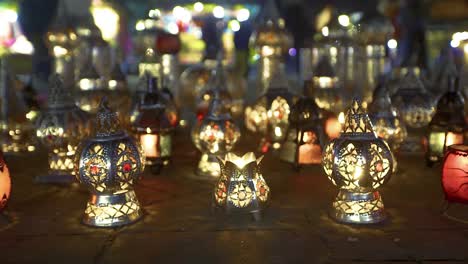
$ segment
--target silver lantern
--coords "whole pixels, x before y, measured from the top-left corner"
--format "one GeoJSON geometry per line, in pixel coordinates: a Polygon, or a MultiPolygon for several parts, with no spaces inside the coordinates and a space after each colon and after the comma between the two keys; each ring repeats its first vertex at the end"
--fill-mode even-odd
{"type": "Polygon", "coordinates": [[[259,166],[263,156],[257,159],[253,152],[249,152],[240,157],[232,153],[228,153],[223,159],[219,158],[219,164],[221,168],[221,174],[215,187],[214,194],[214,201],[216,206],[223,209],[228,213],[252,213],[256,220],[261,219],[261,211],[269,199],[270,194],[270,190],[261,173],[259,166]]]}
{"type": "Polygon", "coordinates": [[[381,196],[376,189],[387,182],[393,171],[394,161],[392,152],[386,142],[376,136],[369,118],[362,105],[356,99],[347,113],[343,130],[339,138],[334,139],[327,145],[323,154],[322,165],[326,174],[331,182],[340,188],[339,192],[331,207],[330,216],[339,222],[360,224],[375,223],[383,221],[386,217],[384,206],[381,196]]]}
{"type": "Polygon", "coordinates": [[[36,179],[41,182],[71,182],[75,179],[73,175],[74,171],[74,165],[73,160],[77,146],[81,139],[85,137],[88,133],[86,123],[87,117],[86,113],[79,109],[75,104],[69,88],[64,87],[63,82],[57,73],[50,77],[49,87],[48,107],[40,114],[36,122],[36,135],[49,150],[48,159],[49,157],[49,173],[45,176],[40,176],[36,179]]]}
{"type": "Polygon", "coordinates": [[[77,179],[90,190],[91,195],[84,214],[83,223],[88,225],[102,227],[114,227],[133,223],[143,215],[133,187],[144,168],[145,160],[143,152],[139,144],[120,127],[118,116],[107,105],[107,99],[101,101],[94,126],[95,130],[91,137],[81,142],[75,156],[75,171],[77,179]]]}

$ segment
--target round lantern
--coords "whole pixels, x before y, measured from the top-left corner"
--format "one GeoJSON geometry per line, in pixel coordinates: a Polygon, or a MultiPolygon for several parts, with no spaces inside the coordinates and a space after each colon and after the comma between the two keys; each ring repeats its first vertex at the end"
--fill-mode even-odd
{"type": "Polygon", "coordinates": [[[216,97],[211,101],[209,110],[207,114],[198,125],[195,126],[192,132],[192,139],[195,145],[202,153],[202,155],[197,168],[197,175],[211,178],[220,176],[220,169],[217,161],[216,156],[224,155],[232,149],[240,137],[240,131],[233,121],[229,113],[222,104],[220,98],[216,97]]]}
{"type": "Polygon", "coordinates": [[[70,182],[74,180],[73,171],[74,173],[74,165],[73,160],[77,146],[80,141],[87,133],[86,119],[87,119],[86,113],[79,109],[75,104],[70,90],[64,87],[61,79],[58,74],[51,76],[49,84],[49,91],[48,106],[40,115],[37,120],[37,125],[36,135],[49,150],[49,174],[45,176],[41,176],[36,179],[42,182],[70,182]]]}
{"type": "Polygon", "coordinates": [[[92,192],[84,214],[83,223],[91,226],[112,227],[129,224],[139,219],[142,215],[139,202],[134,192],[133,187],[144,168],[145,158],[139,144],[120,127],[119,120],[116,113],[107,107],[107,102],[104,98],[101,102],[94,126],[95,130],[92,137],[81,142],[75,155],[75,171],[77,179],[92,192]]]}
{"type": "Polygon", "coordinates": [[[467,126],[465,120],[465,113],[464,109],[465,105],[464,98],[458,90],[458,82],[451,78],[449,81],[449,91],[447,92],[439,99],[436,112],[429,125],[428,138],[428,143],[426,155],[426,159],[429,166],[433,163],[439,161],[444,157],[444,153],[447,147],[454,144],[463,144],[465,140],[465,134],[467,130],[467,126]]]}
{"type": "Polygon", "coordinates": [[[386,142],[376,136],[368,116],[363,107],[356,99],[347,113],[343,130],[339,138],[334,139],[327,145],[323,154],[322,165],[326,174],[332,183],[340,188],[338,195],[332,205],[330,216],[339,222],[361,224],[382,222],[386,217],[384,206],[381,196],[376,189],[387,182],[392,173],[394,164],[393,155],[386,142]]]}
{"type": "Polygon", "coordinates": [[[287,134],[286,139],[280,151],[280,158],[283,160],[294,164],[297,169],[300,165],[315,164],[321,164],[321,158],[322,148],[327,140],[325,132],[325,120],[321,110],[312,98],[302,97],[292,107],[289,116],[289,122],[290,124],[286,134],[287,134]]]}
{"type": "Polygon", "coordinates": [[[468,169],[468,146],[464,145],[460,145],[456,144],[448,147],[445,156],[442,171],[442,185],[446,200],[449,202],[468,204],[468,187],[467,183],[468,169]]]}
{"type": "Polygon", "coordinates": [[[261,211],[269,199],[270,194],[270,190],[265,181],[260,171],[259,165],[263,157],[257,159],[252,151],[239,157],[232,153],[228,153],[223,159],[219,158],[219,165],[221,168],[221,174],[214,190],[214,201],[216,206],[223,209],[228,213],[252,213],[256,220],[259,220],[261,211]]]}
{"type": "Polygon", "coordinates": [[[9,170],[4,160],[2,152],[0,152],[0,211],[5,207],[8,200],[10,196],[11,186],[11,181],[10,177],[9,170]]]}
{"type": "Polygon", "coordinates": [[[429,124],[434,113],[433,101],[429,93],[426,91],[422,81],[417,75],[417,69],[409,69],[407,74],[397,83],[396,92],[391,97],[392,102],[399,112],[403,120],[408,127],[415,128],[420,128],[429,124]]]}

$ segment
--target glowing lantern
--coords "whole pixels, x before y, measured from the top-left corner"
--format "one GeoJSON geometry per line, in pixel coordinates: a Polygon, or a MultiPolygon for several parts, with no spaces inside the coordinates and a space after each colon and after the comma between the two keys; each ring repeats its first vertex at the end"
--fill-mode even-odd
{"type": "Polygon", "coordinates": [[[449,78],[449,91],[447,92],[439,99],[436,112],[429,125],[428,142],[428,148],[426,154],[426,158],[429,165],[440,160],[444,157],[444,153],[447,147],[454,144],[463,144],[465,139],[464,137],[467,130],[467,126],[465,120],[464,110],[465,104],[464,99],[458,90],[458,81],[456,81],[452,78],[449,78]]]}
{"type": "Polygon", "coordinates": [[[129,224],[139,219],[142,215],[140,205],[134,192],[133,187],[144,167],[144,155],[138,143],[121,128],[117,114],[107,107],[107,101],[103,99],[96,117],[94,137],[82,141],[78,148],[75,158],[75,173],[79,181],[89,189],[92,193],[86,208],[83,221],[86,225],[105,227],[111,227],[129,224]]]}
{"type": "Polygon", "coordinates": [[[249,152],[240,157],[232,153],[228,153],[223,159],[219,159],[219,164],[221,168],[221,175],[215,187],[214,194],[214,200],[217,207],[222,208],[228,213],[242,212],[247,213],[252,213],[257,220],[260,218],[260,213],[269,198],[270,191],[260,171],[259,165],[263,157],[256,159],[254,152],[249,152]]]}
{"type": "Polygon", "coordinates": [[[326,147],[323,155],[322,164],[325,172],[332,183],[340,188],[338,195],[332,205],[330,216],[339,222],[350,223],[374,223],[382,221],[386,218],[383,202],[379,193],[376,188],[386,183],[392,173],[394,164],[393,155],[386,142],[376,136],[368,116],[363,107],[356,99],[347,113],[343,130],[339,138],[332,140],[326,147]]]}
{"type": "Polygon", "coordinates": [[[59,75],[55,74],[50,77],[48,106],[37,119],[37,126],[36,135],[49,150],[49,175],[37,177],[40,182],[70,182],[74,180],[73,174],[74,170],[73,158],[78,144],[82,138],[86,136],[87,132],[86,121],[87,115],[76,106],[69,89],[65,88],[59,75]]]}
{"type": "Polygon", "coordinates": [[[11,182],[9,170],[4,160],[3,155],[0,151],[0,211],[5,207],[8,200],[10,196],[11,186],[11,182]]]}
{"type": "Polygon", "coordinates": [[[192,139],[195,145],[202,153],[202,155],[198,165],[197,175],[209,177],[218,177],[220,174],[220,169],[217,163],[216,156],[223,155],[230,151],[237,142],[240,137],[240,133],[239,129],[232,120],[230,115],[222,104],[221,100],[217,96],[211,101],[209,110],[207,114],[197,126],[195,126],[192,132],[192,139]]]}
{"type": "Polygon", "coordinates": [[[445,195],[446,200],[449,202],[453,202],[467,204],[468,202],[468,186],[466,181],[468,174],[468,146],[464,145],[452,145],[447,148],[443,165],[442,174],[442,185],[445,195]]]}
{"type": "Polygon", "coordinates": [[[324,117],[322,111],[315,103],[313,99],[307,98],[300,98],[293,106],[289,115],[289,119],[290,125],[287,132],[286,141],[284,142],[280,152],[280,158],[285,161],[293,163],[298,169],[300,165],[311,164],[321,164],[321,158],[322,148],[327,139],[326,137],[324,125],[324,117]]]}
{"type": "Polygon", "coordinates": [[[261,152],[265,153],[272,149],[277,150],[281,147],[281,143],[285,140],[289,123],[288,119],[292,105],[297,101],[298,97],[293,94],[286,88],[288,86],[284,82],[282,77],[278,77],[282,80],[276,80],[272,81],[272,84],[265,94],[259,97],[253,105],[245,108],[245,125],[247,129],[253,132],[262,134],[263,136],[259,147],[261,152]]]}
{"type": "Polygon", "coordinates": [[[315,101],[320,108],[325,109],[331,111],[339,111],[343,109],[343,99],[340,95],[343,91],[339,88],[338,81],[333,68],[329,61],[328,57],[322,57],[319,61],[314,71],[314,76],[312,80],[312,83],[306,86],[306,89],[313,90],[307,92],[314,95],[315,101]]]}

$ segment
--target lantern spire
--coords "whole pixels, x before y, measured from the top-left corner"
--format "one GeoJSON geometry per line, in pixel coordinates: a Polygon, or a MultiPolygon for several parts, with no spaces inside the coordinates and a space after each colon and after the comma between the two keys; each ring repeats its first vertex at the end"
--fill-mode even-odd
{"type": "Polygon", "coordinates": [[[372,124],[367,113],[363,104],[358,99],[354,99],[351,105],[351,108],[348,109],[346,116],[343,132],[347,134],[350,133],[352,134],[357,133],[374,133],[373,130],[372,124]]]}
{"type": "Polygon", "coordinates": [[[67,107],[74,106],[75,104],[72,96],[69,89],[66,89],[63,84],[63,80],[59,74],[53,74],[49,79],[49,87],[48,104],[49,108],[54,108],[67,107]]]}
{"type": "Polygon", "coordinates": [[[100,137],[120,135],[124,133],[120,125],[120,121],[119,121],[117,113],[112,110],[108,105],[108,101],[107,97],[103,97],[100,102],[99,109],[96,115],[95,128],[95,136],[100,137]]]}

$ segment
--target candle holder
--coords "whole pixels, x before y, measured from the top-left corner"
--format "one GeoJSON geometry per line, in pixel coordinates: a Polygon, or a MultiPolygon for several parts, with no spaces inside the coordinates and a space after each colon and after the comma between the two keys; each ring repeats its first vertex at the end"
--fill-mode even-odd
{"type": "Polygon", "coordinates": [[[192,131],[192,139],[197,149],[201,151],[202,155],[198,165],[196,173],[197,175],[205,178],[212,179],[220,175],[220,168],[217,163],[216,156],[225,154],[231,150],[237,142],[240,137],[240,131],[233,121],[219,97],[215,96],[215,98],[211,101],[208,113],[202,120],[201,122],[196,125],[192,131]]]}
{"type": "Polygon", "coordinates": [[[426,154],[427,165],[431,166],[435,163],[442,160],[447,147],[454,144],[463,144],[465,140],[465,134],[467,131],[467,126],[465,120],[464,109],[465,105],[464,98],[458,90],[458,77],[452,77],[448,79],[449,85],[449,89],[438,101],[436,113],[429,124],[428,137],[428,144],[426,154]]]}
{"type": "Polygon", "coordinates": [[[42,144],[48,148],[49,152],[48,156],[49,170],[48,175],[43,175],[36,177],[36,181],[48,183],[69,183],[74,181],[75,177],[73,176],[74,168],[73,158],[78,144],[83,137],[88,134],[86,123],[87,118],[86,113],[81,110],[76,106],[69,89],[65,88],[61,78],[57,73],[50,77],[49,88],[48,106],[40,115],[37,120],[36,127],[37,125],[36,134],[42,144]]]}
{"type": "Polygon", "coordinates": [[[143,152],[138,143],[121,128],[117,114],[107,107],[107,101],[104,97],[100,104],[99,110],[96,116],[95,129],[92,137],[81,142],[75,156],[75,173],[78,180],[90,190],[91,195],[84,214],[83,223],[87,225],[99,227],[112,227],[130,224],[138,220],[143,215],[133,187],[136,182],[140,173],[144,170],[145,158],[143,152]]]}
{"type": "Polygon", "coordinates": [[[393,171],[394,161],[393,155],[386,142],[376,136],[368,116],[363,107],[358,101],[354,100],[350,109],[348,110],[343,130],[339,138],[333,140],[327,145],[323,154],[322,165],[326,174],[331,182],[340,188],[338,195],[332,205],[330,212],[330,216],[338,222],[360,224],[376,223],[385,220],[386,216],[384,209],[384,205],[380,194],[376,189],[387,182],[393,171]]]}
{"type": "Polygon", "coordinates": [[[214,203],[217,208],[222,208],[227,213],[252,213],[256,220],[261,220],[261,212],[268,201],[270,194],[270,190],[261,173],[259,165],[263,157],[256,159],[254,152],[249,152],[240,157],[232,153],[228,153],[223,159],[218,158],[221,169],[221,174],[215,187],[214,194],[214,203]]]}

